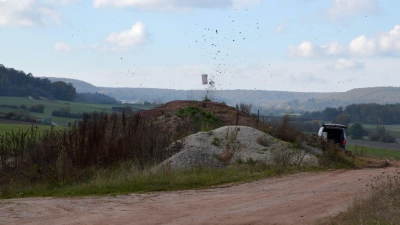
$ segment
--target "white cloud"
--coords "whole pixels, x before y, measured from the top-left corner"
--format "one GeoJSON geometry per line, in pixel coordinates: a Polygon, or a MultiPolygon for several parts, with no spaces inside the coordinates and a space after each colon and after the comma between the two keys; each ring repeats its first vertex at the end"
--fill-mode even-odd
{"type": "Polygon", "coordinates": [[[134,24],[130,29],[123,31],[119,33],[112,33],[108,36],[106,40],[110,43],[120,46],[124,46],[125,47],[138,45],[147,42],[150,36],[150,35],[146,27],[139,21],[134,24]]]}
{"type": "Polygon", "coordinates": [[[380,8],[377,0],[333,0],[333,2],[332,6],[328,9],[327,14],[331,20],[337,20],[348,19],[354,17],[358,15],[373,14],[377,14],[380,10],[380,8]]]}
{"type": "Polygon", "coordinates": [[[294,56],[309,57],[315,57],[317,54],[316,50],[312,43],[308,41],[304,41],[298,46],[289,46],[289,56],[294,57],[294,56]]]}
{"type": "Polygon", "coordinates": [[[339,55],[343,53],[343,46],[337,42],[332,42],[328,44],[320,46],[321,51],[324,55],[329,56],[339,55]]]}
{"type": "Polygon", "coordinates": [[[382,33],[378,35],[374,38],[369,38],[364,35],[358,37],[352,40],[349,45],[349,52],[354,55],[368,56],[383,55],[396,55],[400,54],[400,25],[396,25],[391,31],[382,33]]]}
{"type": "Polygon", "coordinates": [[[57,51],[67,51],[67,52],[71,50],[71,46],[64,42],[58,42],[54,45],[54,49],[57,51]]]}
{"type": "Polygon", "coordinates": [[[44,25],[48,19],[56,20],[59,16],[58,12],[55,9],[53,4],[48,3],[44,3],[40,1],[34,0],[0,0],[0,26],[35,26],[44,25]]]}
{"type": "Polygon", "coordinates": [[[277,26],[276,31],[278,33],[284,32],[283,31],[287,28],[285,26],[280,24],[280,25],[277,26]]]}
{"type": "Polygon", "coordinates": [[[296,57],[296,56],[309,58],[312,57],[330,56],[334,56],[341,55],[343,52],[343,46],[337,42],[333,42],[326,45],[317,46],[313,45],[310,41],[304,41],[298,46],[289,46],[288,50],[289,50],[288,56],[292,57],[296,57]]]}
{"type": "Polygon", "coordinates": [[[354,59],[350,59],[340,58],[336,63],[331,66],[328,67],[331,68],[335,70],[341,71],[342,70],[352,70],[361,69],[365,68],[365,63],[360,62],[354,59]]]}
{"type": "Polygon", "coordinates": [[[102,7],[133,7],[142,10],[186,10],[196,8],[230,8],[228,7],[237,8],[242,8],[251,5],[256,4],[261,2],[261,0],[189,0],[127,0],[93,0],[93,7],[97,8],[102,7]]]}
{"type": "Polygon", "coordinates": [[[93,50],[104,52],[128,52],[129,50],[128,48],[124,47],[117,47],[107,46],[96,43],[91,46],[93,50]]]}
{"type": "Polygon", "coordinates": [[[376,54],[377,50],[377,48],[376,41],[368,38],[364,35],[361,36],[356,38],[351,41],[349,45],[349,50],[351,53],[360,55],[369,56],[376,54]]]}

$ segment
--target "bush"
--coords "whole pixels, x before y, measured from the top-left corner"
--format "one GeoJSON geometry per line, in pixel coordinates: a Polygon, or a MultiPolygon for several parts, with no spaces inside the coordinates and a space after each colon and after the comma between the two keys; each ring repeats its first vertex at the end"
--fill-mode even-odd
{"type": "Polygon", "coordinates": [[[177,110],[176,115],[177,116],[183,119],[187,124],[192,132],[205,131],[214,129],[220,125],[220,121],[210,112],[206,112],[200,108],[196,107],[189,106],[189,107],[182,109],[177,110]]]}
{"type": "Polygon", "coordinates": [[[370,133],[368,136],[368,140],[371,141],[376,141],[390,143],[396,143],[396,139],[395,137],[391,135],[386,133],[385,128],[384,126],[377,126],[375,131],[370,133]]]}
{"type": "Polygon", "coordinates": [[[44,132],[40,136],[35,128],[25,132],[20,131],[12,135],[7,134],[0,139],[0,186],[8,185],[11,181],[21,183],[25,182],[31,184],[44,182],[55,185],[71,183],[87,179],[94,170],[110,167],[127,160],[135,161],[139,165],[143,166],[162,161],[173,154],[166,148],[174,141],[175,135],[165,131],[158,125],[145,121],[138,116],[127,117],[115,114],[93,113],[84,115],[82,120],[76,123],[70,128],[62,132],[50,131],[44,132]]]}
{"type": "Polygon", "coordinates": [[[22,109],[27,110],[29,109],[25,106],[27,105],[22,105],[24,104],[20,105],[21,106],[18,108],[22,109]]]}
{"type": "Polygon", "coordinates": [[[249,116],[251,113],[252,104],[240,103],[241,104],[236,104],[236,109],[245,114],[249,116]]]}
{"type": "Polygon", "coordinates": [[[264,131],[284,141],[290,142],[296,144],[294,145],[299,145],[303,141],[305,136],[304,135],[302,131],[292,123],[290,123],[290,118],[288,115],[284,115],[286,116],[283,116],[280,123],[278,122],[272,123],[270,124],[270,128],[265,130],[264,131]]]}
{"type": "Polygon", "coordinates": [[[354,139],[362,139],[364,132],[363,126],[359,123],[354,123],[349,129],[351,138],[354,139]]]}
{"type": "Polygon", "coordinates": [[[70,109],[68,105],[66,108],[60,108],[59,110],[55,110],[52,112],[52,116],[62,117],[67,118],[73,118],[80,119],[82,118],[82,114],[80,113],[70,113],[70,109]]]}
{"type": "Polygon", "coordinates": [[[38,104],[31,106],[29,109],[29,111],[34,112],[43,113],[45,108],[46,107],[42,104],[38,104]]]}

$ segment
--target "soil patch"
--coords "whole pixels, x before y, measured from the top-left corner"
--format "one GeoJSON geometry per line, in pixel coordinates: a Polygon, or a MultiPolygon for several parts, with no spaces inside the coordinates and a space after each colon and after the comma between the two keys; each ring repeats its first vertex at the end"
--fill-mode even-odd
{"type": "Polygon", "coordinates": [[[367,184],[371,183],[372,178],[383,173],[394,173],[397,168],[389,167],[381,169],[343,170],[313,173],[303,173],[277,178],[265,179],[250,183],[197,190],[152,193],[148,194],[135,194],[113,197],[109,196],[99,197],[67,198],[35,198],[0,200],[0,224],[29,224],[33,225],[70,224],[200,224],[313,224],[320,218],[334,215],[347,209],[354,197],[367,193],[368,189],[367,184]]]}

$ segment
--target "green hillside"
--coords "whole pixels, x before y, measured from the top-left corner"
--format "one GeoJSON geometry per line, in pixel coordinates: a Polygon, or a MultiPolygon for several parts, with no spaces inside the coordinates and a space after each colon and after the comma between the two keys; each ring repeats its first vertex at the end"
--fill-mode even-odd
{"type": "MultiPolygon", "coordinates": [[[[24,105],[28,108],[31,106],[38,104],[42,104],[45,106],[44,113],[33,113],[31,112],[29,113],[37,118],[43,118],[48,115],[50,115],[55,110],[59,110],[60,108],[64,108],[69,107],[71,113],[80,113],[97,111],[100,112],[107,112],[111,113],[112,107],[123,107],[128,105],[116,104],[115,105],[109,104],[97,104],[76,102],[57,100],[53,101],[47,100],[36,100],[25,97],[8,97],[0,96],[0,105],[14,105],[18,106],[24,105]]],[[[61,125],[65,125],[69,122],[74,122],[75,119],[56,117],[52,117],[53,122],[61,125]]],[[[131,108],[148,109],[152,107],[150,106],[138,105],[130,104],[131,108]]],[[[13,109],[4,107],[0,107],[0,112],[11,112],[15,110],[13,109]]]]}

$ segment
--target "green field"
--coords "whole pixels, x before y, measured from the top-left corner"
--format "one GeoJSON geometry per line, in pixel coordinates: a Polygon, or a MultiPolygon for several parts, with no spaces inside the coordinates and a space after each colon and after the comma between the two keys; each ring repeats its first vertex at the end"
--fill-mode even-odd
{"type": "MultiPolygon", "coordinates": [[[[111,112],[111,107],[115,107],[128,106],[124,104],[103,104],[85,103],[79,102],[63,101],[59,100],[51,101],[33,100],[25,97],[8,97],[0,96],[0,104],[13,105],[19,106],[22,105],[29,107],[36,104],[43,104],[45,107],[44,114],[51,114],[53,110],[57,110],[61,108],[70,107],[71,113],[78,113],[98,111],[102,111],[111,112]]],[[[131,107],[135,108],[148,109],[152,107],[148,107],[141,105],[129,104],[131,107]]],[[[6,108],[0,108],[2,110],[11,110],[6,108]]]]}
{"type": "MultiPolygon", "coordinates": [[[[385,131],[390,134],[396,137],[400,137],[400,124],[394,124],[390,125],[382,125],[385,127],[385,131]]],[[[377,125],[369,124],[362,124],[365,130],[369,130],[373,131],[376,130],[377,125]]]]}
{"type": "Polygon", "coordinates": [[[380,159],[389,159],[394,158],[392,159],[400,160],[400,151],[386,149],[369,147],[361,146],[348,145],[347,144],[346,149],[353,152],[357,156],[366,157],[370,157],[380,159]]]}
{"type": "MultiPolygon", "coordinates": [[[[34,100],[26,97],[8,97],[0,96],[0,104],[21,106],[21,105],[25,105],[28,109],[31,106],[38,104],[42,104],[45,106],[44,113],[34,113],[30,112],[30,116],[31,115],[37,118],[43,118],[48,115],[50,115],[55,110],[59,110],[60,108],[64,108],[69,107],[71,113],[82,113],[86,112],[88,113],[96,111],[99,112],[106,112],[111,113],[111,107],[121,107],[128,106],[128,104],[99,104],[90,103],[74,102],[57,100],[53,101],[34,100]]],[[[76,119],[65,118],[59,117],[52,117],[52,121],[60,125],[65,126],[69,123],[75,123],[76,119]]],[[[129,104],[132,108],[149,109],[153,106],[146,106],[133,104],[129,104]]],[[[0,112],[12,112],[16,110],[10,108],[0,107],[0,112]]]]}
{"type": "MultiPolygon", "coordinates": [[[[20,130],[25,131],[32,128],[32,125],[16,124],[0,124],[0,135],[5,135],[6,133],[10,133],[9,134],[13,131],[15,133],[19,131],[20,130]]],[[[47,125],[42,125],[38,124],[40,125],[34,125],[34,127],[37,127],[39,132],[52,129],[51,128],[51,127],[47,125]]],[[[66,127],[61,127],[61,126],[59,127],[53,127],[53,129],[57,131],[67,129],[66,127]]]]}

